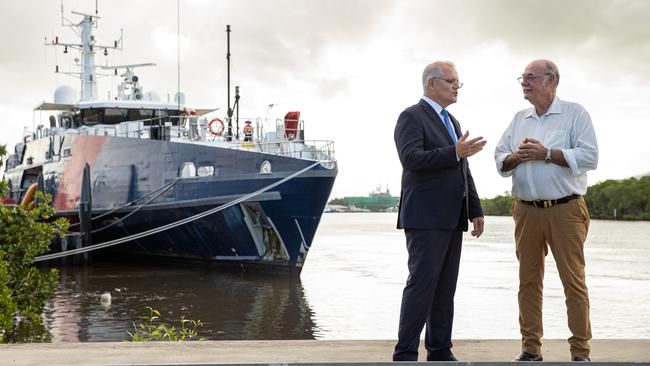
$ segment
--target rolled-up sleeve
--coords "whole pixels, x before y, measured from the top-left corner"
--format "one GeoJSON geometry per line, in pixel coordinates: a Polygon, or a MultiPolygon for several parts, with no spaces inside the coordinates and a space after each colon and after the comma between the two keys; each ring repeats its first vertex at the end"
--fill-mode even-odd
{"type": "Polygon", "coordinates": [[[590,170],[596,169],[598,164],[598,148],[596,136],[590,116],[586,110],[582,109],[576,116],[571,136],[571,148],[562,150],[563,155],[574,176],[580,175],[590,170]]]}
{"type": "Polygon", "coordinates": [[[496,147],[494,156],[497,170],[500,175],[504,177],[508,177],[513,174],[513,170],[505,171],[502,170],[504,162],[507,157],[514,152],[511,145],[511,136],[514,119],[504,132],[499,142],[496,147]]]}

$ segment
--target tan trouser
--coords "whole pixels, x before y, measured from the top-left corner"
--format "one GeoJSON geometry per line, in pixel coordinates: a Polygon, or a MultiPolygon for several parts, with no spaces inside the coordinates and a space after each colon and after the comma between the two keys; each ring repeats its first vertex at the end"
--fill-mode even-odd
{"type": "Polygon", "coordinates": [[[587,235],[589,224],[588,211],[583,198],[581,197],[565,203],[546,208],[539,208],[517,201],[513,205],[513,216],[515,223],[516,254],[519,261],[519,319],[522,338],[522,351],[537,355],[541,353],[541,339],[543,335],[542,316],[544,260],[550,246],[564,289],[567,309],[568,325],[572,335],[569,339],[571,356],[588,357],[590,352],[589,341],[592,337],[589,316],[589,303],[588,292],[585,280],[585,263],[583,246],[587,235]]]}

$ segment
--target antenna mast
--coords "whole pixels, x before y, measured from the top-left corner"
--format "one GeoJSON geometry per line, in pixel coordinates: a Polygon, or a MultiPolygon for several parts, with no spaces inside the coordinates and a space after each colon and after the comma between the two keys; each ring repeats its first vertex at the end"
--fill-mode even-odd
{"type": "Polygon", "coordinates": [[[178,107],[179,112],[181,107],[180,86],[180,77],[181,79],[180,72],[180,0],[177,0],[177,95],[179,96],[177,99],[178,107]]]}
{"type": "MultiPolygon", "coordinates": [[[[114,42],[114,45],[98,45],[92,32],[92,27],[96,28],[99,17],[96,3],[96,11],[94,15],[74,11],[70,12],[74,15],[83,17],[80,23],[75,23],[65,18],[62,4],[61,6],[62,26],[71,27],[80,38],[79,42],[74,43],[68,42],[59,42],[59,37],[55,36],[51,43],[44,43],[48,46],[56,46],[65,48],[63,53],[68,53],[69,48],[80,52],[81,56],[80,63],[77,65],[81,68],[79,72],[61,72],[65,74],[76,76],[81,80],[81,101],[88,101],[97,99],[97,77],[100,76],[95,71],[95,55],[97,50],[103,50],[103,54],[108,55],[107,50],[112,49],[121,50],[121,39],[114,42]]],[[[59,74],[59,68],[57,64],[55,72],[59,74]]]]}
{"type": "Polygon", "coordinates": [[[230,44],[230,25],[226,25],[227,41],[227,96],[228,110],[227,114],[228,126],[228,130],[226,136],[226,141],[232,141],[233,134],[232,131],[232,118],[235,107],[237,111],[236,124],[236,138],[239,139],[239,101],[240,97],[239,90],[239,86],[235,86],[235,99],[234,103],[232,107],[230,105],[230,44]]]}
{"type": "Polygon", "coordinates": [[[232,140],[232,119],[233,111],[230,105],[230,34],[231,30],[230,29],[230,25],[226,25],[227,41],[227,101],[228,109],[227,113],[228,121],[228,129],[226,137],[227,142],[232,140]]]}

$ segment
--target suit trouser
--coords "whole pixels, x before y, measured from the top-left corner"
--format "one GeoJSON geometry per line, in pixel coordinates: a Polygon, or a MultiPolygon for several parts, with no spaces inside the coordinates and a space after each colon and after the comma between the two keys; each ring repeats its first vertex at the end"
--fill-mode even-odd
{"type": "Polygon", "coordinates": [[[517,201],[513,205],[513,215],[515,222],[516,255],[519,261],[519,320],[522,337],[522,351],[534,354],[541,354],[541,339],[543,335],[542,316],[544,261],[549,246],[555,260],[565,295],[569,328],[573,335],[568,340],[572,356],[588,357],[590,352],[589,340],[592,336],[589,315],[589,300],[585,277],[584,243],[588,232],[589,218],[585,200],[581,197],[565,203],[546,208],[540,208],[517,201]]]}
{"type": "Polygon", "coordinates": [[[453,300],[456,288],[462,243],[462,233],[461,229],[451,230],[406,230],[405,233],[409,257],[408,262],[409,275],[403,292],[398,333],[398,339],[393,356],[393,361],[417,361],[420,335],[426,323],[425,344],[429,359],[439,353],[446,353],[452,347],[451,336],[453,320],[454,304],[453,300]]]}

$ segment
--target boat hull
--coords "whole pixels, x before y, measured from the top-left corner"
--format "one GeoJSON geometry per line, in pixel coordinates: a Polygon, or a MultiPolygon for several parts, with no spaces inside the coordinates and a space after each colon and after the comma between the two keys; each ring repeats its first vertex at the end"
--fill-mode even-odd
{"type": "Polygon", "coordinates": [[[23,164],[6,172],[13,186],[25,187],[40,173],[44,177],[45,191],[54,197],[53,204],[59,215],[75,223],[79,216],[77,208],[81,191],[83,167],[88,164],[91,170],[92,244],[103,243],[152,230],[152,234],[92,252],[94,257],[117,252],[180,259],[279,267],[300,271],[310,248],[337,173],[336,163],[314,165],[315,161],[253,151],[179,142],[99,136],[66,135],[61,141],[42,139],[26,144],[25,157],[31,158],[32,165],[23,164]],[[200,176],[179,177],[187,163],[195,168],[208,167],[214,173],[200,176]],[[154,231],[209,210],[218,210],[209,215],[160,232],[154,231]],[[263,191],[253,197],[221,210],[217,209],[255,191],[263,191]],[[40,162],[37,155],[43,151],[50,152],[40,162]],[[288,179],[276,187],[265,189],[283,179],[288,179]],[[301,170],[305,170],[302,174],[291,177],[301,170]],[[58,145],[58,151],[50,145],[58,145]]]}

